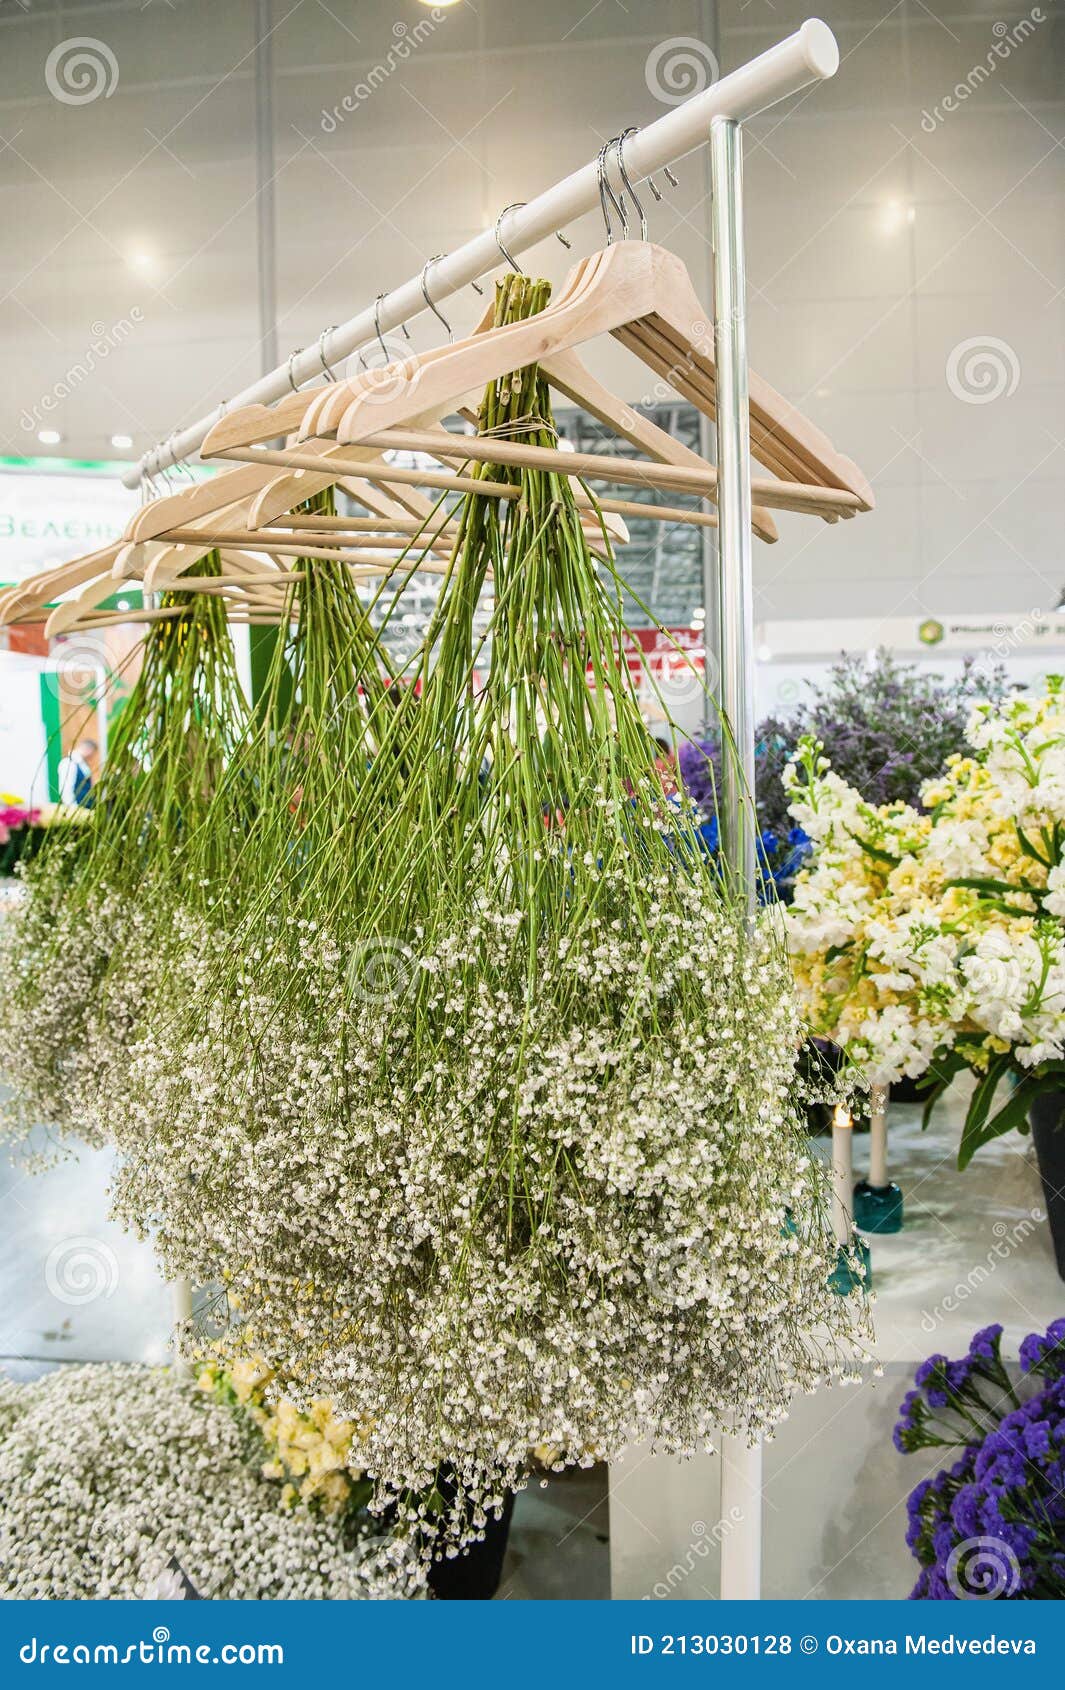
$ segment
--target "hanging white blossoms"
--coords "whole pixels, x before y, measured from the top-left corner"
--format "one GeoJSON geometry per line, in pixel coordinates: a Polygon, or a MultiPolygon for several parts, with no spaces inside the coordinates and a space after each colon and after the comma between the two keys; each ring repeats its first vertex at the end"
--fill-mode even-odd
{"type": "Polygon", "coordinates": [[[814,856],[797,883],[787,925],[796,975],[816,1029],[846,1046],[873,1084],[921,1074],[936,1055],[950,1051],[984,1074],[996,1057],[1009,1056],[1023,1073],[1065,1057],[1065,705],[1061,681],[1051,678],[1043,695],[1020,695],[974,710],[966,733],[974,755],[951,757],[944,775],[923,787],[924,814],[902,805],[869,806],[829,769],[815,742],[806,744],[787,772],[792,814],[817,842],[814,856]]]}
{"type": "Polygon", "coordinates": [[[281,1504],[278,1487],[259,1475],[254,1465],[256,1435],[251,1422],[168,1372],[128,1366],[69,1366],[28,1385],[0,1380],[0,1597],[11,1599],[146,1598],[180,1593],[177,1566],[200,1597],[248,1600],[385,1599],[422,1593],[417,1560],[371,1522],[364,1537],[345,1543],[331,1518],[281,1504]]]}
{"type": "Polygon", "coordinates": [[[636,1438],[676,1452],[702,1447],[723,1428],[761,1433],[784,1417],[792,1394],[852,1369],[859,1307],[832,1294],[823,1172],[811,1159],[791,1099],[799,1031],[784,955],[767,921],[753,942],[708,886],[689,885],[683,907],[669,878],[650,891],[646,935],[621,914],[628,881],[603,875],[601,911],[556,952],[544,944],[535,1004],[514,961],[512,912],[484,902],[466,930],[422,953],[397,945],[388,991],[370,989],[352,1020],[350,954],[307,925],[288,1011],[265,999],[252,970],[225,1014],[229,1029],[245,1028],[219,1062],[219,1004],[198,994],[198,964],[181,987],[193,1006],[181,1040],[168,1020],[148,1029],[103,1085],[109,1122],[126,1154],[114,1194],[118,1216],[154,1232],[168,1272],[226,1279],[243,1320],[247,1352],[265,1356],[291,1399],[329,1398],[337,1415],[360,1422],[360,1465],[393,1494],[430,1491],[441,1462],[457,1475],[463,1492],[445,1532],[468,1540],[528,1470],[529,1450],[548,1443],[560,1462],[614,1458],[636,1438]],[[414,1002],[437,1029],[437,1059],[427,1070],[404,1061],[414,1002]]]}

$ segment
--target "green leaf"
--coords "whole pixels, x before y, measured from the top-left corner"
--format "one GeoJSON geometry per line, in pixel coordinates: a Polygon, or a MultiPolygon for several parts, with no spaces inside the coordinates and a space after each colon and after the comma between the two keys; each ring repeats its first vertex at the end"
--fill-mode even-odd
{"type": "Polygon", "coordinates": [[[964,1058],[955,1051],[949,1051],[942,1056],[935,1058],[927,1073],[918,1080],[917,1088],[925,1097],[921,1123],[922,1131],[927,1129],[933,1109],[956,1075],[969,1066],[964,1058]]]}
{"type": "MultiPolygon", "coordinates": [[[[977,1149],[1007,1127],[1000,1127],[995,1131],[988,1132],[988,1117],[997,1087],[1012,1065],[1012,1054],[1007,1052],[992,1059],[986,1072],[981,1078],[972,1097],[964,1126],[958,1158],[959,1170],[966,1167],[977,1149]]],[[[1008,1103],[994,1120],[998,1120],[1010,1107],[1008,1103]]]]}
{"type": "Polygon", "coordinates": [[[865,852],[875,859],[886,863],[894,867],[898,866],[901,859],[884,849],[873,844],[852,830],[848,830],[852,836],[865,852]]]}

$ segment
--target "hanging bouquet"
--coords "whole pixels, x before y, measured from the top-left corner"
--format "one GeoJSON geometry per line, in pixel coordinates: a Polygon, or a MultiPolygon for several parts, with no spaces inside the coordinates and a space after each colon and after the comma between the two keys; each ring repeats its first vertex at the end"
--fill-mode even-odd
{"type": "MultiPolygon", "coordinates": [[[[590,555],[570,478],[481,464],[471,474],[513,483],[513,501],[471,494],[457,513],[458,538],[422,648],[392,673],[383,655],[400,596],[362,605],[349,577],[307,565],[286,664],[298,676],[277,749],[263,729],[226,779],[259,795],[257,813],[225,876],[224,915],[171,959],[173,1013],[146,1019],[113,1086],[109,1112],[125,1153],[114,1193],[118,1214],[156,1238],[169,1272],[231,1287],[244,1354],[266,1358],[281,1392],[303,1411],[317,1398],[363,1429],[359,1458],[387,1498],[458,1543],[478,1536],[528,1469],[529,1449],[550,1445],[560,1465],[611,1458],[642,1437],[674,1451],[697,1449],[723,1428],[757,1434],[784,1415],[793,1392],[851,1368],[865,1329],[861,1297],[834,1296],[824,1173],[810,1160],[794,1100],[800,1024],[777,926],[769,916],[750,929],[742,899],[701,848],[695,811],[668,803],[627,662],[620,583],[590,555]],[[425,1501],[442,1466],[455,1475],[455,1500],[430,1523],[425,1501]],[[486,587],[493,599],[487,635],[477,610],[486,587]]],[[[532,368],[489,386],[479,416],[482,434],[553,444],[546,384],[532,368]]],[[[499,291],[499,323],[543,309],[547,285],[510,276],[499,291]]]]}
{"type": "MultiPolygon", "coordinates": [[[[10,1089],[3,1108],[9,1136],[25,1137],[41,1123],[98,1144],[109,1136],[98,1107],[102,1073],[125,1063],[128,1044],[149,1003],[161,994],[175,939],[202,906],[241,825],[239,814],[230,814],[210,837],[200,831],[244,727],[245,709],[223,605],[208,594],[167,593],[145,639],[141,671],[117,723],[92,810],[83,812],[77,826],[50,825],[43,848],[24,869],[25,897],[0,929],[0,977],[6,1012],[0,1032],[0,1068],[10,1089]]],[[[212,552],[189,573],[196,578],[218,575],[221,562],[212,552]]]]}
{"type": "Polygon", "coordinates": [[[869,805],[831,769],[816,742],[805,742],[786,776],[794,815],[815,841],[815,857],[798,878],[788,924],[796,977],[816,1030],[845,1047],[875,1084],[934,1068],[929,1107],[957,1072],[968,1068],[978,1077],[965,1124],[959,1160],[963,1167],[982,1144],[1023,1122],[1035,1096],[1061,1086],[1065,1063],[1065,703],[1060,679],[1050,678],[1042,696],[1019,695],[974,709],[968,728],[970,755],[950,757],[944,774],[923,786],[924,813],[903,805],[869,805]]]}
{"type": "Polygon", "coordinates": [[[960,1361],[933,1354],[916,1372],[916,1389],[906,1394],[894,1434],[895,1446],[904,1453],[931,1448],[960,1451],[952,1465],[918,1484],[909,1497],[907,1542],[922,1567],[911,1600],[1065,1599],[1065,1320],[1055,1320],[1045,1333],[1030,1334],[1020,1345],[1020,1365],[1026,1385],[1016,1388],[1001,1358],[1002,1326],[992,1325],[976,1333],[960,1361]]]}
{"type": "Polygon", "coordinates": [[[193,1592],[202,1597],[239,1600],[388,1599],[420,1595],[424,1589],[419,1564],[402,1540],[384,1535],[379,1521],[354,1508],[338,1519],[319,1509],[296,1507],[256,1470],[263,1448],[253,1421],[163,1369],[96,1365],[67,1367],[27,1385],[0,1381],[0,1597],[11,1599],[144,1599],[193,1592]]]}

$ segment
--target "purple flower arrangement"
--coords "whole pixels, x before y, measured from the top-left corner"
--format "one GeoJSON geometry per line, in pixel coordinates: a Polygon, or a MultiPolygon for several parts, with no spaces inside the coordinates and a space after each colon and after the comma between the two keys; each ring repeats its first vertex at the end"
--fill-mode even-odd
{"type": "MultiPolygon", "coordinates": [[[[1009,689],[1004,668],[987,669],[966,658],[961,674],[952,679],[898,662],[883,648],[872,657],[844,655],[821,686],[808,685],[809,696],[787,717],[769,716],[757,729],[755,781],[759,827],[783,839],[791,825],[781,774],[800,737],[807,732],[820,739],[833,769],[873,805],[900,800],[919,808],[921,783],[942,772],[949,754],[965,750],[964,728],[974,703],[999,698],[1009,689]]],[[[713,739],[682,743],[678,759],[681,778],[688,793],[708,816],[714,811],[721,780],[720,745],[713,739]]]]}
{"type": "Polygon", "coordinates": [[[920,1482],[909,1496],[907,1542],[922,1568],[910,1600],[1019,1599],[1060,1599],[1065,1597],[1065,1319],[1057,1319],[1045,1333],[1031,1333],[1020,1345],[1021,1388],[1017,1390],[1001,1358],[1001,1325],[991,1325],[974,1334],[966,1356],[956,1361],[935,1353],[917,1368],[915,1387],[903,1400],[893,1438],[901,1453],[936,1447],[959,1451],[954,1463],[920,1482]]]}

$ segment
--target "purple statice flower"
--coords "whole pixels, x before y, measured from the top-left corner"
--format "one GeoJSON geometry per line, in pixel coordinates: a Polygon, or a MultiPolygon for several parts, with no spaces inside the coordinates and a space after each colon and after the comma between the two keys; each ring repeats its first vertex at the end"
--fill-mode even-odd
{"type": "MultiPolygon", "coordinates": [[[[907,1392],[900,1407],[899,1416],[894,1429],[893,1440],[896,1448],[901,1454],[922,1446],[913,1439],[918,1436],[923,1408],[923,1400],[919,1391],[913,1390],[907,1392]]],[[[922,1481],[927,1485],[928,1481],[922,1481]]]]}
{"type": "Polygon", "coordinates": [[[1065,1372],[1065,1317],[1051,1322],[1044,1334],[1030,1334],[1022,1341],[1019,1354],[1022,1371],[1026,1373],[1041,1372],[1052,1378],[1062,1377],[1065,1372]]]}
{"type": "Polygon", "coordinates": [[[951,1508],[951,1517],[962,1539],[979,1535],[981,1528],[981,1512],[985,1494],[977,1483],[970,1483],[963,1486],[954,1498],[951,1508]]]}
{"type": "Polygon", "coordinates": [[[956,1439],[963,1449],[950,1466],[916,1484],[908,1500],[907,1542],[922,1571],[910,1595],[913,1600],[959,1600],[975,1594],[1000,1595],[1005,1599],[1065,1599],[1065,1371],[1060,1353],[1065,1346],[1065,1320],[1058,1320],[1043,1333],[1030,1334],[1020,1346],[1031,1385],[1040,1386],[1019,1400],[1000,1359],[1001,1328],[993,1325],[973,1335],[967,1355],[958,1362],[936,1353],[916,1369],[916,1389],[906,1395],[895,1430],[895,1445],[905,1451],[956,1439]],[[958,1554],[978,1538],[990,1539],[1009,1576],[985,1591],[972,1588],[973,1568],[966,1579],[958,1554]],[[956,1435],[933,1412],[944,1404],[966,1422],[956,1435]],[[973,1381],[987,1380],[1004,1387],[992,1402],[982,1399],[973,1381]]]}
{"type": "Polygon", "coordinates": [[[974,1334],[969,1345],[969,1356],[975,1360],[998,1362],[1000,1355],[1000,1346],[1003,1329],[1001,1324],[995,1323],[981,1329],[974,1334]]]}

